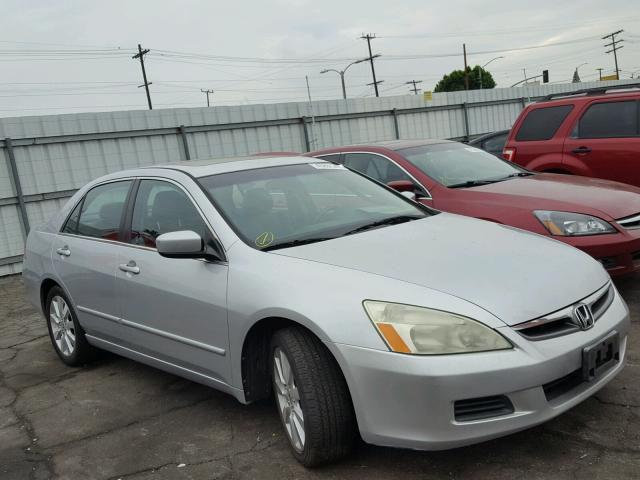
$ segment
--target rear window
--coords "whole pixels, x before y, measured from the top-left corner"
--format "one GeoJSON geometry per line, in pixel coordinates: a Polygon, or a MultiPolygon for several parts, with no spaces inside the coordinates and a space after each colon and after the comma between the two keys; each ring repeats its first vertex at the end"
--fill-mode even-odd
{"type": "Polygon", "coordinates": [[[550,107],[533,109],[526,116],[516,136],[516,141],[530,141],[547,140],[552,138],[573,107],[573,105],[563,105],[550,107]]]}
{"type": "Polygon", "coordinates": [[[616,102],[598,103],[591,105],[581,118],[578,125],[578,137],[583,138],[600,138],[623,137],[629,137],[638,135],[638,117],[637,102],[633,101],[622,101],[616,102]]]}

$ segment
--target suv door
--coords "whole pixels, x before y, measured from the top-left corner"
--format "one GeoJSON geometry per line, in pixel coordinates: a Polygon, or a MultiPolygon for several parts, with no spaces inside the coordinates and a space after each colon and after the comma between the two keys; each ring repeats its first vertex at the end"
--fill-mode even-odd
{"type": "Polygon", "coordinates": [[[226,301],[228,268],[226,264],[193,259],[171,259],[160,256],[155,249],[155,238],[164,233],[185,230],[195,231],[204,239],[214,239],[200,211],[191,198],[181,186],[164,179],[141,179],[137,187],[132,209],[128,216],[127,240],[130,246],[120,252],[117,274],[117,292],[122,304],[122,321],[126,335],[122,341],[131,348],[182,369],[186,368],[225,383],[230,382],[230,367],[228,351],[228,330],[226,301]]]}
{"type": "Polygon", "coordinates": [[[93,187],[75,207],[54,241],[54,249],[52,253],[53,266],[76,309],[80,323],[88,335],[108,339],[118,338],[120,310],[115,290],[115,277],[119,252],[122,236],[121,225],[123,215],[133,181],[125,180],[106,183],[93,187]]]}
{"type": "Polygon", "coordinates": [[[563,162],[574,167],[578,171],[582,172],[586,175],[618,181],[629,184],[640,186],[640,167],[639,102],[634,100],[620,100],[616,101],[597,101],[590,104],[582,114],[574,126],[570,135],[565,141],[563,162]]]}

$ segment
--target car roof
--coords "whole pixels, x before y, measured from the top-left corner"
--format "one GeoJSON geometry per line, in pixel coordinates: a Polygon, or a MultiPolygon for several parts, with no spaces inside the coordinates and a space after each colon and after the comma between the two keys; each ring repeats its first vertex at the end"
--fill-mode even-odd
{"type": "Polygon", "coordinates": [[[265,155],[261,156],[249,156],[220,158],[184,161],[158,165],[153,165],[143,168],[156,169],[169,169],[182,171],[194,177],[200,177],[224,173],[261,168],[281,166],[323,162],[323,160],[311,157],[295,156],[278,156],[265,155]]]}
{"type": "Polygon", "coordinates": [[[358,143],[335,147],[330,147],[315,151],[316,152],[310,152],[311,155],[320,154],[324,152],[334,152],[342,150],[340,149],[367,148],[385,148],[391,150],[398,150],[406,148],[428,145],[448,143],[459,143],[454,141],[442,139],[416,139],[412,140],[391,140],[372,142],[366,142],[358,143]]]}

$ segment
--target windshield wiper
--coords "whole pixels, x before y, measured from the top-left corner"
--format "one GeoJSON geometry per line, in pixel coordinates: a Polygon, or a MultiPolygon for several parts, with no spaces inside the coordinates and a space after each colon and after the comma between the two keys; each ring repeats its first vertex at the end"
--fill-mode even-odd
{"type": "Polygon", "coordinates": [[[534,175],[534,173],[532,172],[517,172],[504,177],[504,179],[519,177],[524,177],[534,175]]]}
{"type": "Polygon", "coordinates": [[[263,251],[267,251],[279,249],[299,246],[307,244],[330,240],[337,237],[310,237],[312,238],[297,239],[289,241],[273,244],[261,249],[263,251]]]}
{"type": "Polygon", "coordinates": [[[397,215],[399,216],[390,217],[363,225],[352,230],[346,232],[344,236],[353,234],[361,232],[382,226],[399,224],[408,222],[413,220],[417,220],[425,217],[424,216],[406,215],[397,215]]]}
{"type": "Polygon", "coordinates": [[[503,180],[503,178],[499,179],[495,179],[475,180],[471,180],[464,182],[459,183],[446,186],[449,188],[461,188],[477,186],[485,185],[495,183],[503,180]]]}

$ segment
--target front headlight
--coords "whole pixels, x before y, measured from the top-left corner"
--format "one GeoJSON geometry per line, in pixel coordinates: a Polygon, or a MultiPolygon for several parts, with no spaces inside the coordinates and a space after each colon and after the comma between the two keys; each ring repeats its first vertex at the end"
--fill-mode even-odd
{"type": "Polygon", "coordinates": [[[612,225],[600,218],[589,215],[569,212],[551,211],[542,211],[538,210],[533,212],[538,219],[552,235],[567,236],[580,236],[610,233],[615,233],[616,231],[612,225]]]}
{"type": "Polygon", "coordinates": [[[443,311],[409,305],[367,300],[363,302],[366,312],[390,350],[395,352],[425,355],[466,353],[507,349],[513,348],[511,343],[494,330],[472,319],[443,311]]]}

